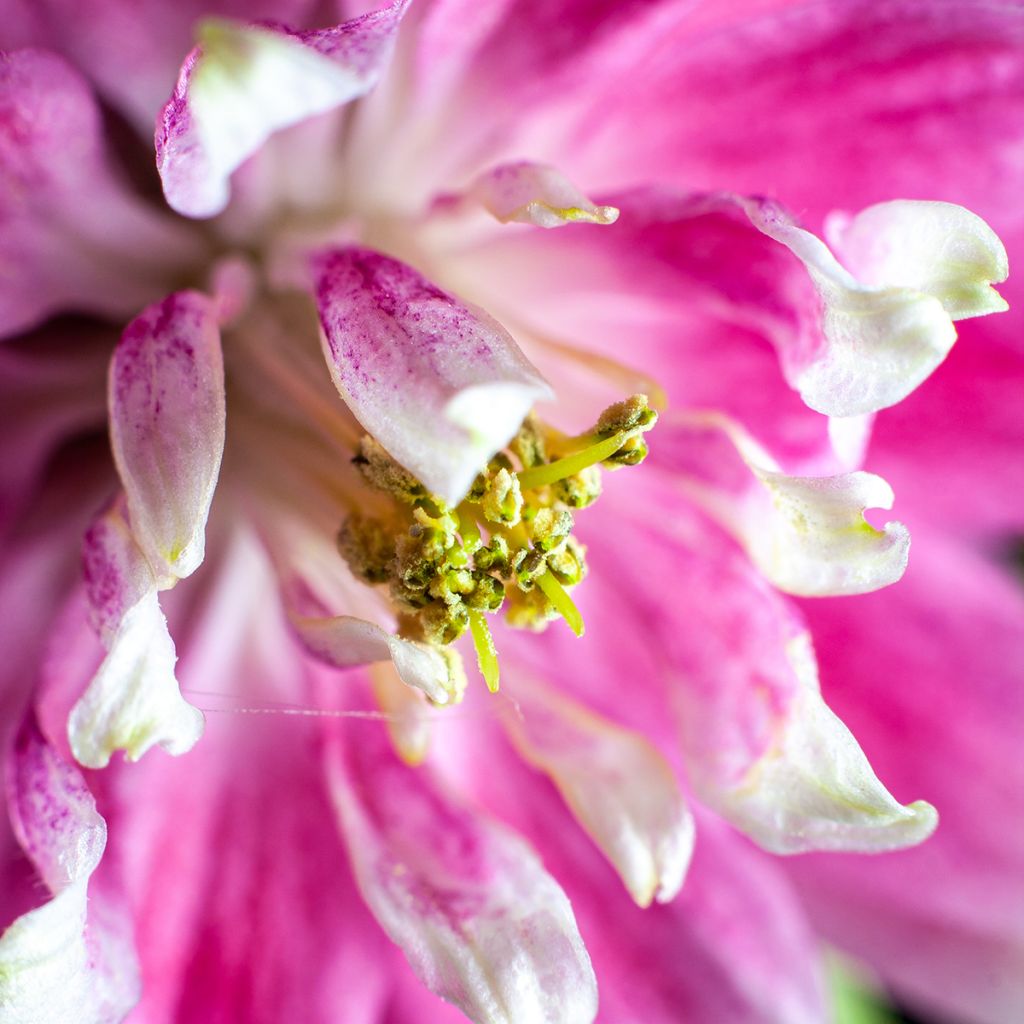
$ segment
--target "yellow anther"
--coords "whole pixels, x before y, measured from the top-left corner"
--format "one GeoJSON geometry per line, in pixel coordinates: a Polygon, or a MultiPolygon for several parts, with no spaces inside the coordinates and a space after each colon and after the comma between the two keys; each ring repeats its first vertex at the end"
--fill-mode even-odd
{"type": "Polygon", "coordinates": [[[600,469],[596,466],[589,466],[577,473],[556,482],[553,486],[554,497],[571,508],[579,509],[584,508],[595,502],[600,495],[602,490],[600,469]]]}
{"type": "Polygon", "coordinates": [[[487,489],[481,503],[481,507],[486,518],[490,521],[511,526],[519,523],[523,506],[523,498],[518,477],[505,468],[501,468],[488,482],[487,489]]]}
{"type": "Polygon", "coordinates": [[[381,522],[352,515],[343,522],[337,537],[338,549],[353,574],[368,583],[375,584],[386,582],[392,574],[395,554],[394,533],[381,522]]]}
{"type": "Polygon", "coordinates": [[[623,401],[611,405],[602,412],[596,425],[595,432],[600,438],[625,431],[650,429],[656,421],[657,413],[649,407],[648,398],[643,394],[636,394],[623,401]]]}
{"type": "Polygon", "coordinates": [[[545,441],[539,422],[534,415],[530,414],[523,423],[517,435],[512,441],[510,446],[519,459],[524,469],[529,468],[542,464],[547,461],[545,441]]]}
{"type": "Polygon", "coordinates": [[[429,604],[420,611],[418,618],[425,639],[433,644],[446,645],[452,643],[464,633],[469,624],[469,616],[465,604],[459,603],[451,605],[438,601],[429,604]]]}
{"type": "Polygon", "coordinates": [[[532,520],[532,536],[533,544],[543,552],[550,552],[562,544],[572,531],[574,523],[572,514],[566,510],[558,510],[550,508],[540,508],[532,520]]]}
{"type": "Polygon", "coordinates": [[[368,435],[364,435],[361,440],[359,453],[353,461],[369,484],[375,488],[390,494],[402,501],[410,504],[428,498],[428,491],[413,475],[392,458],[378,442],[368,435]]]}
{"type": "Polygon", "coordinates": [[[573,586],[581,582],[586,575],[585,548],[574,538],[570,536],[562,547],[548,556],[547,565],[549,570],[563,586],[573,586]]]}

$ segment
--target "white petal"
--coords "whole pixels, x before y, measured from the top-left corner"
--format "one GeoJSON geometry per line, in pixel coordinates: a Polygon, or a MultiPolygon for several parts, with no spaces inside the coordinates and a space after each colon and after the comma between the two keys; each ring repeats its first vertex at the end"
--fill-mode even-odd
{"type": "Polygon", "coordinates": [[[612,224],[620,213],[615,207],[595,205],[554,167],[524,161],[501,165],[481,174],[467,190],[468,196],[478,200],[498,221],[526,223],[545,228],[555,228],[571,223],[612,224]]]}
{"type": "Polygon", "coordinates": [[[834,850],[875,852],[902,848],[923,841],[936,829],[938,818],[934,808],[923,800],[904,806],[894,799],[879,781],[850,731],[826,706],[818,689],[816,664],[809,636],[805,635],[792,639],[786,651],[800,684],[773,748],[754,764],[741,784],[718,801],[720,810],[763,847],[775,853],[793,853],[811,850],[834,850]]]}
{"type": "Polygon", "coordinates": [[[107,655],[85,693],[75,705],[69,717],[68,732],[72,751],[79,762],[88,767],[104,768],[115,750],[124,750],[130,760],[138,760],[152,745],[159,744],[171,754],[183,754],[196,743],[202,734],[204,722],[202,714],[181,697],[174,673],[176,654],[156,593],[153,589],[125,614],[113,639],[107,655]]]}
{"type": "Polygon", "coordinates": [[[425,760],[429,752],[432,735],[432,716],[429,703],[421,691],[405,684],[398,675],[393,665],[379,664],[371,667],[370,674],[375,698],[381,711],[388,716],[387,725],[392,744],[397,754],[407,765],[419,765],[425,760]]]}
{"type": "Polygon", "coordinates": [[[314,261],[317,300],[324,337],[324,351],[335,385],[361,424],[400,463],[434,493],[452,504],[460,501],[487,460],[510,440],[535,402],[550,397],[551,391],[506,330],[486,313],[441,290],[409,266],[374,251],[352,247],[319,253],[314,261]]]}
{"type": "Polygon", "coordinates": [[[224,371],[215,301],[194,292],[178,292],[146,310],[127,327],[111,362],[109,390],[112,449],[125,490],[132,532],[164,586],[195,571],[204,557],[205,527],[219,472],[225,437],[224,371]]]}
{"type": "Polygon", "coordinates": [[[453,1003],[476,1024],[591,1024],[597,1011],[596,982],[567,897],[545,870],[531,847],[505,827],[457,804],[432,783],[425,769],[411,770],[401,765],[389,751],[382,732],[328,752],[328,779],[358,885],[381,926],[405,953],[415,973],[433,992],[453,1003]]]}
{"type": "Polygon", "coordinates": [[[401,1],[333,28],[297,33],[274,26],[246,26],[215,18],[202,23],[200,44],[184,63],[175,92],[160,115],[156,139],[157,161],[168,203],[178,212],[198,218],[217,215],[228,204],[230,175],[276,131],[345,104],[371,90],[391,58],[395,35],[408,1],[401,1]]]}
{"type": "Polygon", "coordinates": [[[834,213],[826,223],[826,237],[842,263],[863,284],[880,288],[908,288],[937,298],[952,319],[957,320],[1006,310],[1009,306],[990,284],[1005,281],[1009,272],[1006,249],[987,223],[971,211],[952,203],[899,200],[874,205],[853,216],[834,213]]]}
{"type": "Polygon", "coordinates": [[[464,686],[452,662],[431,646],[401,638],[373,623],[350,616],[343,616],[318,618],[293,615],[291,621],[304,645],[315,656],[337,667],[348,667],[392,660],[401,680],[407,685],[419,689],[438,705],[452,703],[460,700],[464,686]]]}
{"type": "Polygon", "coordinates": [[[522,686],[515,687],[516,706],[504,716],[508,732],[523,758],[550,775],[578,821],[615,867],[634,900],[641,906],[672,900],[681,888],[694,847],[694,822],[671,769],[661,754],[642,736],[607,721],[581,705],[538,685],[522,686]]]}

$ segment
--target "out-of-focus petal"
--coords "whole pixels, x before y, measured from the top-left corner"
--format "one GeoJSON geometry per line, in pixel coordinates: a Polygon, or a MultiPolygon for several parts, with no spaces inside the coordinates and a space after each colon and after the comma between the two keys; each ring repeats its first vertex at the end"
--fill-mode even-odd
{"type": "Polygon", "coordinates": [[[316,293],[324,337],[324,351],[337,388],[365,429],[433,493],[454,504],[460,500],[488,459],[514,435],[533,403],[550,395],[549,388],[519,350],[514,340],[495,319],[438,288],[409,266],[373,251],[353,247],[325,252],[315,257],[316,293]]]}
{"type": "Polygon", "coordinates": [[[328,750],[328,772],[339,820],[361,891],[380,924],[406,954],[415,972],[433,991],[456,1005],[478,1024],[510,1024],[525,1020],[563,1024],[591,1024],[597,1009],[596,982],[567,898],[525,842],[505,827],[459,806],[432,785],[421,769],[414,772],[397,762],[380,733],[328,750]]]}
{"type": "Polygon", "coordinates": [[[225,432],[224,370],[215,302],[195,292],[179,292],[146,310],[127,327],[111,363],[109,393],[112,448],[125,489],[132,531],[159,579],[187,577],[201,564],[205,549],[204,531],[221,462],[225,432]]]}
{"type": "Polygon", "coordinates": [[[622,728],[553,690],[536,684],[524,685],[520,679],[514,689],[514,702],[505,718],[509,734],[521,756],[552,778],[578,821],[612,862],[636,903],[643,907],[672,900],[681,888],[693,849],[694,822],[670,766],[656,748],[638,733],[622,728]]]}
{"type": "Polygon", "coordinates": [[[320,659],[337,667],[349,667],[391,660],[404,684],[420,690],[435,703],[442,705],[458,701],[466,684],[453,662],[431,646],[401,638],[371,622],[348,616],[321,618],[292,616],[292,623],[307,650],[320,659]]]}
{"type": "Polygon", "coordinates": [[[135,198],[111,168],[102,144],[101,114],[85,80],[59,57],[42,51],[24,50],[0,56],[0,270],[0,337],[18,333],[63,310],[80,310],[124,317],[167,290],[184,261],[202,251],[195,240],[185,236],[179,227],[135,198]]]}
{"type": "Polygon", "coordinates": [[[863,517],[867,508],[892,508],[893,491],[881,477],[861,471],[829,477],[798,477],[781,473],[771,456],[737,424],[719,415],[694,413],[677,416],[664,432],[664,464],[680,475],[682,488],[738,538],[766,578],[785,592],[803,596],[833,596],[868,592],[895,583],[905,571],[911,540],[903,524],[891,521],[878,530],[863,517]]]}
{"type": "Polygon", "coordinates": [[[152,589],[124,615],[116,632],[111,639],[108,653],[86,691],[73,708],[68,723],[68,733],[72,751],[79,762],[88,767],[99,768],[106,766],[115,750],[124,750],[129,759],[136,760],[157,743],[172,754],[183,754],[199,740],[204,726],[203,714],[181,697],[174,672],[176,654],[158,598],[157,590],[152,589]]]}
{"type": "Polygon", "coordinates": [[[574,223],[611,224],[618,218],[619,210],[610,206],[597,206],[554,167],[522,161],[498,166],[478,176],[465,194],[480,203],[499,221],[524,223],[545,228],[552,228],[574,223]]]}
{"type": "Polygon", "coordinates": [[[392,5],[328,29],[298,32],[275,26],[249,26],[211,19],[200,26],[200,44],[185,61],[175,91],[158,118],[156,137],[157,162],[168,203],[179,212],[196,218],[217,215],[229,203],[231,174],[276,131],[342,105],[368,92],[376,83],[391,57],[395,36],[408,0],[397,0],[392,5]]]}
{"type": "Polygon", "coordinates": [[[80,773],[47,742],[30,712],[14,740],[7,772],[7,804],[17,838],[52,897],[48,902],[16,919],[0,937],[0,1003],[5,1019],[18,1024],[39,1024],[69,1020],[86,1024],[105,1024],[122,1019],[138,998],[137,966],[113,919],[104,919],[105,908],[95,897],[87,904],[89,881],[102,856],[106,841],[106,826],[80,773]]]}

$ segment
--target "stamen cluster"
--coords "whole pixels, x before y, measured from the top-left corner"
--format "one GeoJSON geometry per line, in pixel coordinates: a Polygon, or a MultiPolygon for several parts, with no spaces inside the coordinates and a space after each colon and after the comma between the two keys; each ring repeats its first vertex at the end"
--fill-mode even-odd
{"type": "Polygon", "coordinates": [[[642,435],[654,425],[657,415],[644,395],[635,395],[604,410],[592,431],[569,437],[530,414],[507,449],[496,454],[478,476],[466,497],[456,508],[450,508],[393,459],[371,436],[363,436],[355,463],[368,483],[393,499],[389,515],[369,517],[356,513],[344,520],[338,535],[339,550],[354,574],[369,584],[388,586],[404,636],[435,645],[448,645],[471,629],[483,675],[492,689],[497,687],[497,659],[484,615],[506,610],[506,619],[513,627],[539,630],[561,615],[579,636],[584,623],[567,591],[586,577],[585,547],[573,536],[574,511],[590,506],[601,494],[600,465],[610,469],[641,463],[649,450],[642,435]]]}

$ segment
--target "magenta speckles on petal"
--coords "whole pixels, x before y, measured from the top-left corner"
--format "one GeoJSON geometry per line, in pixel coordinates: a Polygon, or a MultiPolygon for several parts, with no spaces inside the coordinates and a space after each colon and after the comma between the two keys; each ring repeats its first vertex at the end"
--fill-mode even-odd
{"type": "Polygon", "coordinates": [[[132,532],[158,576],[186,577],[201,563],[204,549],[204,529],[222,457],[225,427],[224,374],[215,302],[197,292],[180,292],[143,312],[126,330],[111,363],[109,393],[113,451],[125,489],[132,532]]]}
{"type": "Polygon", "coordinates": [[[371,250],[352,247],[320,253],[313,262],[325,354],[336,386],[363,427],[433,492],[451,502],[459,501],[486,460],[513,436],[531,406],[551,393],[537,370],[528,362],[509,333],[486,313],[443,291],[406,264],[371,250]]]}

